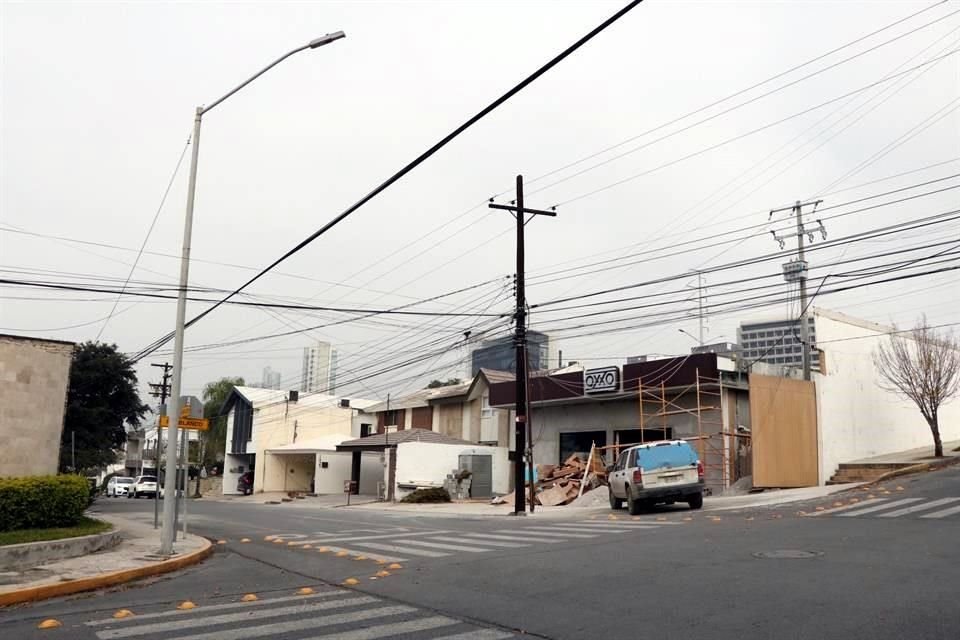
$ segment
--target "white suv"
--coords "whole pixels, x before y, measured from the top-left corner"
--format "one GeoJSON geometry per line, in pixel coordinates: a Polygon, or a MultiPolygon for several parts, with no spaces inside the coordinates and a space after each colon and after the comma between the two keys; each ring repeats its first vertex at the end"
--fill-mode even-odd
{"type": "Polygon", "coordinates": [[[154,476],[139,476],[128,492],[128,498],[138,498],[145,495],[152,497],[157,493],[157,478],[154,476]]]}
{"type": "Polygon", "coordinates": [[[632,447],[621,453],[615,465],[608,468],[609,495],[611,508],[620,509],[623,502],[627,501],[630,515],[638,515],[643,508],[648,508],[658,503],[687,502],[691,509],[700,509],[703,503],[704,469],[697,454],[687,442],[680,440],[650,442],[632,447]]]}
{"type": "Polygon", "coordinates": [[[131,489],[135,481],[133,478],[120,476],[113,476],[108,482],[106,492],[107,497],[118,497],[127,495],[129,489],[131,489]]]}

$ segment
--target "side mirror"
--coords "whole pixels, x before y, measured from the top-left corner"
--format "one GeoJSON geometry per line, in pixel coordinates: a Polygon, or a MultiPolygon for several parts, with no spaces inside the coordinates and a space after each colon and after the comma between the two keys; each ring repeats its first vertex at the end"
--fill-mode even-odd
{"type": "Polygon", "coordinates": [[[611,464],[606,466],[606,471],[608,474],[612,472],[616,466],[611,464]]]}

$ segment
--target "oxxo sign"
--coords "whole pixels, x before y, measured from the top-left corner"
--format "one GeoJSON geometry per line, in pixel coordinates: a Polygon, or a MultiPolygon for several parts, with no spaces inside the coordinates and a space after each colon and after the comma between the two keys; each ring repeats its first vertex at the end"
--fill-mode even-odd
{"type": "Polygon", "coordinates": [[[620,373],[619,368],[615,366],[586,370],[584,373],[584,391],[588,394],[619,391],[620,385],[620,373]]]}

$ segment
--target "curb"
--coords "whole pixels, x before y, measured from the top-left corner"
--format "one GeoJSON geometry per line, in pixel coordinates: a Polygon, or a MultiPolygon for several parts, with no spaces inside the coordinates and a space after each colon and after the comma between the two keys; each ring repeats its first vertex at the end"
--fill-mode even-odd
{"type": "Polygon", "coordinates": [[[70,581],[28,588],[0,594],[0,607],[36,601],[119,585],[141,578],[169,573],[200,562],[212,554],[214,547],[210,540],[204,539],[205,547],[186,555],[148,565],[70,581]]]}
{"type": "Polygon", "coordinates": [[[960,458],[954,457],[935,461],[920,463],[888,472],[871,481],[865,483],[860,486],[873,486],[882,482],[898,477],[911,474],[934,470],[960,463],[960,458]]]}

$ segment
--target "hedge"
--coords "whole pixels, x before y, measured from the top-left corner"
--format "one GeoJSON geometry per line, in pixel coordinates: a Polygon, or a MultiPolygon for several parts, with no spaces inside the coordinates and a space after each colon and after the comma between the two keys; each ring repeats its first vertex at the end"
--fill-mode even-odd
{"type": "Polygon", "coordinates": [[[400,500],[404,503],[440,503],[451,502],[451,498],[448,492],[443,488],[423,488],[415,490],[400,500]]]}
{"type": "Polygon", "coordinates": [[[86,478],[75,475],[58,475],[0,479],[0,531],[71,526],[79,522],[90,502],[90,489],[86,478]]]}

